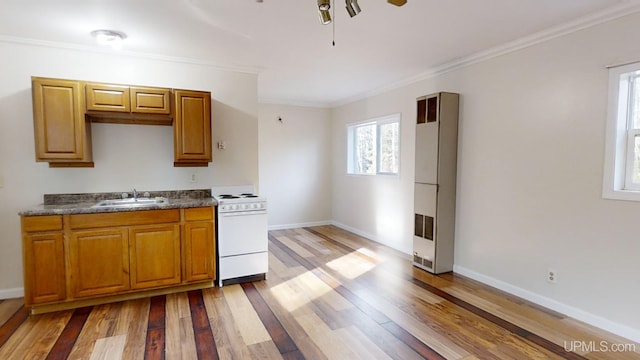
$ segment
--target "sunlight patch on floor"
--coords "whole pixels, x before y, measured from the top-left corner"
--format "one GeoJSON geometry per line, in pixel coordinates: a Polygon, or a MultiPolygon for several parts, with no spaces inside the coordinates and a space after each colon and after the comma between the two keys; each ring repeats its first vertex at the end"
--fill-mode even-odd
{"type": "Polygon", "coordinates": [[[357,254],[353,253],[349,253],[327,263],[327,266],[336,271],[340,273],[341,275],[350,279],[354,279],[371,270],[376,266],[375,264],[362,260],[357,254]]]}
{"type": "Polygon", "coordinates": [[[271,292],[279,303],[288,311],[291,312],[332,291],[332,288],[320,280],[310,271],[307,271],[270,289],[271,292]]]}

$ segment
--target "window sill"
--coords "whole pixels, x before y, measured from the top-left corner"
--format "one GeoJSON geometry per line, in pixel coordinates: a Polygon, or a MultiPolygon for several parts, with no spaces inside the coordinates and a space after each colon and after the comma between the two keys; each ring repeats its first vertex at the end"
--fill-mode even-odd
{"type": "Polygon", "coordinates": [[[371,174],[360,174],[350,173],[346,173],[346,176],[351,177],[367,177],[394,178],[398,178],[401,176],[398,174],[387,173],[371,174]]]}
{"type": "Polygon", "coordinates": [[[602,195],[603,199],[613,200],[636,201],[640,201],[640,191],[634,190],[624,190],[604,189],[602,195]]]}

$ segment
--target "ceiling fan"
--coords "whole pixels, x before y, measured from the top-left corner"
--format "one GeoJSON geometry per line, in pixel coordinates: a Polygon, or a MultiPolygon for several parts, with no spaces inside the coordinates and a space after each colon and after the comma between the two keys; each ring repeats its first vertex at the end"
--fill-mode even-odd
{"type": "MultiPolygon", "coordinates": [[[[324,25],[331,23],[331,16],[330,12],[331,4],[331,0],[317,0],[320,22],[324,25]]],[[[345,0],[346,5],[346,9],[351,18],[353,17],[361,12],[361,10],[357,0],[345,0]]],[[[407,2],[407,0],[387,0],[388,3],[395,5],[399,7],[405,5],[407,2]]],[[[263,0],[257,0],[260,2],[263,0]]]]}
{"type": "MultiPolygon", "coordinates": [[[[333,0],[317,0],[320,22],[324,25],[331,23],[331,13],[330,15],[331,1],[333,0]]],[[[350,17],[353,17],[361,12],[358,2],[358,0],[345,0],[346,4],[346,9],[350,17]]],[[[407,0],[387,0],[388,3],[399,7],[405,5],[407,2],[407,0]]],[[[262,0],[256,0],[256,2],[261,3],[264,1],[262,0]]]]}

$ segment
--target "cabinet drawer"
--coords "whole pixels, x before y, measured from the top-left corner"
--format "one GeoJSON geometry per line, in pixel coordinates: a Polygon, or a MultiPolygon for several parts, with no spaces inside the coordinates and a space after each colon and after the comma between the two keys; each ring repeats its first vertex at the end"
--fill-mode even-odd
{"type": "Polygon", "coordinates": [[[148,210],[121,212],[86,214],[78,214],[70,216],[70,225],[71,229],[85,229],[105,227],[116,227],[134,225],[143,225],[180,222],[180,216],[179,209],[170,209],[168,210],[148,210]]]}
{"type": "Polygon", "coordinates": [[[201,207],[199,208],[190,208],[184,209],[184,220],[189,222],[192,221],[198,221],[213,220],[213,207],[201,207]]]}
{"type": "Polygon", "coordinates": [[[128,86],[112,85],[107,84],[87,83],[86,86],[86,102],[87,110],[92,111],[126,112],[130,112],[130,90],[128,86]]]}
{"type": "Polygon", "coordinates": [[[57,231],[62,230],[62,216],[58,215],[53,215],[51,216],[28,216],[22,217],[22,224],[24,232],[34,232],[53,231],[57,231]]]}

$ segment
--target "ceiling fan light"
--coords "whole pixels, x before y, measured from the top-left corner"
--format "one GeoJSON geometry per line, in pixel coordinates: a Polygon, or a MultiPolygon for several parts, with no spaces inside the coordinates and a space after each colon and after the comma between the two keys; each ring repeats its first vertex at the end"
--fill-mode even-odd
{"type": "Polygon", "coordinates": [[[331,17],[330,12],[327,10],[320,10],[319,12],[319,16],[321,24],[325,25],[330,24],[332,20],[331,17]]]}
{"type": "Polygon", "coordinates": [[[402,6],[406,4],[407,2],[407,0],[387,0],[388,3],[398,6],[402,6]]]}
{"type": "Polygon", "coordinates": [[[330,0],[318,0],[318,7],[319,11],[327,11],[330,9],[331,5],[330,0]]]}
{"type": "Polygon", "coordinates": [[[361,8],[360,8],[358,3],[357,0],[346,0],[346,7],[347,11],[351,18],[355,16],[361,12],[361,8]]]}

